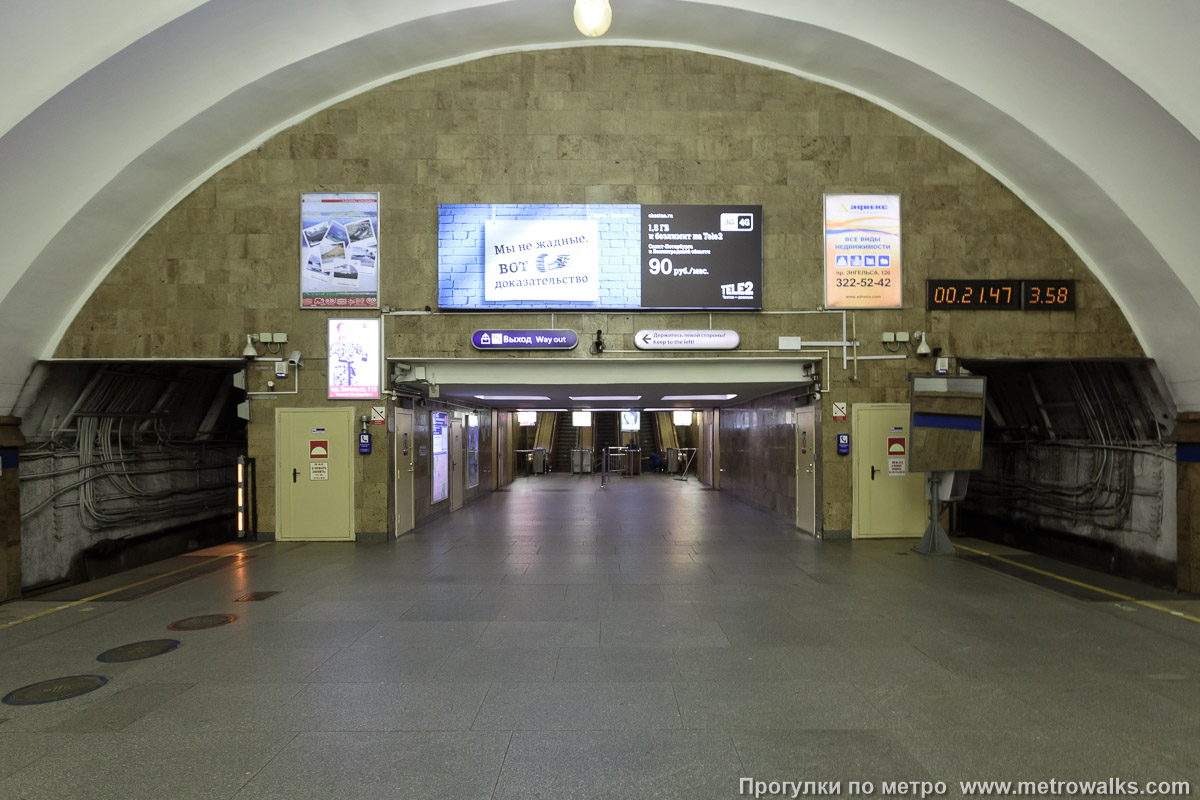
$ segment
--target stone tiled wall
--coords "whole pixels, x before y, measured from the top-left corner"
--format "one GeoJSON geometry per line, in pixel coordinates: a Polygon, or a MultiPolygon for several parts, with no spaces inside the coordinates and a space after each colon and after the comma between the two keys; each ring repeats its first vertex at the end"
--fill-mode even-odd
{"type": "MultiPolygon", "coordinates": [[[[863,344],[860,355],[883,355],[879,332],[924,330],[948,354],[982,359],[1143,355],[1120,310],[1062,239],[1003,185],[962,155],[893,114],[847,93],[780,72],[711,55],[651,48],[589,47],[495,56],[398,80],[338,104],[273,137],[211,177],[159,220],[112,270],[72,323],[55,354],[61,357],[228,357],[240,353],[248,331],[288,331],[291,347],[312,354],[324,352],[326,318],[353,313],[299,309],[299,194],[308,191],[378,191],[380,201],[380,282],[382,303],[402,310],[437,306],[438,203],[719,203],[763,205],[764,304],[768,311],[811,310],[822,305],[822,193],[898,193],[902,196],[905,309],[897,311],[859,311],[848,321],[863,344]],[[1077,279],[1078,311],[1053,313],[924,311],[925,277],[1038,277],[1077,279]]],[[[476,356],[468,334],[478,327],[517,328],[551,327],[551,312],[406,315],[384,319],[387,356],[476,356]]],[[[859,362],[856,381],[836,349],[823,371],[823,453],[833,453],[833,437],[849,424],[831,422],[829,402],[907,402],[907,372],[929,369],[916,359],[859,362]]],[[[842,336],[839,316],[741,313],[712,314],[712,326],[739,330],[742,351],[776,349],[780,334],[828,341],[842,336]]],[[[609,350],[632,349],[636,329],[708,327],[709,314],[571,312],[556,314],[553,327],[604,332],[609,350]]],[[[298,396],[255,401],[249,449],[260,458],[260,480],[272,480],[273,406],[325,406],[325,361],[307,361],[298,396]]],[[[386,459],[359,459],[358,530],[384,531],[386,459]]],[[[823,465],[825,528],[850,529],[850,467],[829,455],[823,465]]],[[[259,527],[273,529],[271,493],[264,488],[259,527]]],[[[588,359],[586,347],[559,356],[588,359]]]]}
{"type": "Polygon", "coordinates": [[[721,457],[721,490],[731,492],[754,504],[790,517],[796,514],[796,445],[794,392],[759,398],[744,405],[722,409],[720,416],[721,457]]]}

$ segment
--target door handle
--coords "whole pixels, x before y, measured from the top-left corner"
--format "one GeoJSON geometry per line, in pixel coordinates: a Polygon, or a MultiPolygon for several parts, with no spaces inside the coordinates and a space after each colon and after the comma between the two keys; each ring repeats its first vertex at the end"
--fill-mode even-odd
{"type": "Polygon", "coordinates": [[[293,470],[293,483],[297,483],[298,471],[295,467],[293,470]]]}
{"type": "Polygon", "coordinates": [[[877,469],[873,464],[871,467],[871,480],[874,480],[877,469]]]}

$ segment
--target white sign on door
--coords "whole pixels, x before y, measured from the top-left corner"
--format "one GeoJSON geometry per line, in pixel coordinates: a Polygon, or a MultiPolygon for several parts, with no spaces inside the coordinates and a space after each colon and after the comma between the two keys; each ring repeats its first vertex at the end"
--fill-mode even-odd
{"type": "Polygon", "coordinates": [[[329,479],[328,462],[310,462],[310,480],[315,481],[326,481],[329,479]]]}

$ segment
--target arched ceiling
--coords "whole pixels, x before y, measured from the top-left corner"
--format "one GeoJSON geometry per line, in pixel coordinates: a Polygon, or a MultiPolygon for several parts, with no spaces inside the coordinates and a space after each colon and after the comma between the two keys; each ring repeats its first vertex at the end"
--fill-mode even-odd
{"type": "Polygon", "coordinates": [[[615,0],[613,29],[601,40],[585,40],[572,28],[570,0],[167,0],[153,2],[68,0],[37,4],[0,0],[0,74],[7,76],[0,111],[0,216],[8,233],[0,273],[0,337],[7,347],[0,365],[0,413],[20,413],[30,394],[20,395],[33,363],[50,355],[75,313],[115,262],[155,220],[207,177],[266,138],[333,102],[401,76],[498,52],[579,45],[655,45],[711,52],[769,66],[843,88],[893,110],[957,148],[1009,186],[1061,233],[1113,293],[1149,354],[1157,360],[1179,409],[1200,411],[1200,350],[1185,337],[1200,330],[1200,272],[1193,238],[1195,188],[1200,184],[1200,53],[1192,44],[1200,29],[1200,2],[1182,0],[743,0],[723,3],[682,0],[615,0]]]}

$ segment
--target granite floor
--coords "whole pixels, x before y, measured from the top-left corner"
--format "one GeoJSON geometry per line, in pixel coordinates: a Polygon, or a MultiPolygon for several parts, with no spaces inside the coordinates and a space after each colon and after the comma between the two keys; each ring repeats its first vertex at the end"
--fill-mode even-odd
{"type": "MultiPolygon", "coordinates": [[[[1086,600],[996,572],[966,558],[917,556],[908,541],[821,542],[796,533],[787,523],[698,484],[650,475],[600,485],[599,477],[529,477],[389,544],[277,543],[226,546],[187,557],[211,565],[0,629],[0,693],[63,675],[96,674],[109,679],[101,689],[64,702],[0,707],[0,798],[189,798],[286,799],[734,798],[747,796],[741,780],[834,782],[869,781],[945,781],[947,796],[984,796],[959,787],[966,780],[1184,780],[1200,786],[1200,623],[1112,597],[1086,600]],[[117,645],[165,637],[182,641],[177,650],[146,660],[105,665],[95,656],[117,645]],[[207,613],[238,615],[228,626],[175,633],[169,622],[207,613]],[[260,601],[234,602],[257,591],[279,593],[260,601]]],[[[62,596],[0,605],[0,625],[64,604],[62,596]]],[[[1158,602],[1164,608],[1199,617],[1197,600],[1184,596],[1158,602]]],[[[977,550],[1014,553],[989,543],[959,540],[977,550]]]]}

